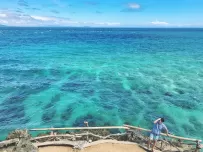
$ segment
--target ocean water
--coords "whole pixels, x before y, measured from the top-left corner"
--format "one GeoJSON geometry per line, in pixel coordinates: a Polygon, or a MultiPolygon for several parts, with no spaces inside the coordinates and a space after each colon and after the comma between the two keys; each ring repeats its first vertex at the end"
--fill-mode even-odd
{"type": "Polygon", "coordinates": [[[120,125],[126,123],[134,125],[138,125],[147,128],[151,128],[153,120],[159,117],[165,117],[167,126],[170,132],[182,136],[199,138],[203,139],[203,29],[129,29],[119,28],[115,29],[111,28],[0,28],[0,139],[4,139],[9,131],[18,128],[30,128],[83,126],[84,120],[89,121],[89,126],[97,126],[120,125]]]}

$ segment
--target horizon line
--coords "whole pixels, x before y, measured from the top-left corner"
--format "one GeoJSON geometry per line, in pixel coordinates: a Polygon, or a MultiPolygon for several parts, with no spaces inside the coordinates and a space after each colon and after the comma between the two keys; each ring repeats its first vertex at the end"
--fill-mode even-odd
{"type": "Polygon", "coordinates": [[[173,29],[171,28],[176,29],[174,28],[181,29],[181,28],[188,29],[203,29],[203,27],[159,27],[143,26],[136,26],[138,27],[134,26],[114,26],[116,27],[112,26],[109,27],[105,26],[14,26],[0,25],[0,28],[152,28],[167,29],[173,29]]]}

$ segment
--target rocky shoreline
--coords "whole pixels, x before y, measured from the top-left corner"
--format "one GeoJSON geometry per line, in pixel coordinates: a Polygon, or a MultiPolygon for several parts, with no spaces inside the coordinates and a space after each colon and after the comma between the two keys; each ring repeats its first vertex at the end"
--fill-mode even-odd
{"type": "MultiPolygon", "coordinates": [[[[105,141],[113,140],[111,141],[115,142],[116,141],[124,143],[122,144],[129,143],[136,143],[146,151],[147,151],[146,146],[148,138],[142,134],[138,131],[132,130],[127,130],[124,133],[112,134],[107,130],[103,129],[99,130],[85,130],[74,133],[67,132],[67,133],[59,133],[48,132],[45,134],[40,134],[36,137],[32,137],[29,133],[28,130],[16,130],[12,132],[7,136],[7,140],[0,142],[0,152],[39,152],[39,148],[41,147],[52,146],[69,146],[75,149],[81,150],[90,144],[101,142],[105,143],[105,141]]],[[[165,140],[163,139],[158,142],[157,147],[157,151],[172,152],[198,152],[194,145],[189,144],[191,143],[183,143],[182,141],[172,140],[165,140]]]]}

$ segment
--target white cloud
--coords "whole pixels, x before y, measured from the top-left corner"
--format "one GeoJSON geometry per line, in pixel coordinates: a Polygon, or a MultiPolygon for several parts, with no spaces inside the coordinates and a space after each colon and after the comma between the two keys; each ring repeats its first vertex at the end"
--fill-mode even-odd
{"type": "Polygon", "coordinates": [[[10,26],[49,26],[54,25],[52,26],[59,25],[66,26],[66,25],[75,23],[74,21],[70,21],[70,19],[68,18],[64,18],[52,16],[45,16],[33,15],[29,15],[24,13],[20,13],[12,11],[4,10],[0,10],[0,24],[2,24],[10,26]]]}
{"type": "Polygon", "coordinates": [[[107,25],[112,26],[117,26],[121,25],[121,23],[115,22],[107,22],[107,25]]]}
{"type": "Polygon", "coordinates": [[[36,20],[41,21],[41,23],[49,25],[53,25],[51,24],[65,26],[75,24],[79,24],[79,22],[77,21],[73,21],[68,18],[55,17],[43,16],[39,16],[31,15],[32,18],[36,20]]]}
{"type": "Polygon", "coordinates": [[[97,25],[108,26],[117,26],[121,25],[121,23],[115,22],[94,22],[93,24],[97,25]]]}
{"type": "Polygon", "coordinates": [[[27,24],[26,25],[34,24],[37,21],[30,16],[26,14],[23,14],[10,11],[6,10],[2,10],[4,11],[0,11],[0,24],[2,24],[12,26],[19,26],[27,24]]]}
{"type": "Polygon", "coordinates": [[[0,24],[6,24],[9,23],[5,20],[0,20],[0,24]]]}
{"type": "Polygon", "coordinates": [[[6,16],[6,14],[2,13],[0,13],[0,18],[5,18],[6,16]]]}
{"type": "Polygon", "coordinates": [[[52,21],[56,19],[50,17],[40,16],[31,15],[32,18],[37,20],[46,21],[52,21]]]}
{"type": "Polygon", "coordinates": [[[121,12],[128,12],[129,13],[138,12],[142,10],[141,5],[140,5],[136,3],[128,3],[126,7],[127,8],[122,9],[121,12]]]}
{"type": "Polygon", "coordinates": [[[134,9],[140,9],[141,7],[139,4],[135,3],[129,3],[128,6],[129,8],[134,9]]]}
{"type": "Polygon", "coordinates": [[[151,24],[156,25],[169,25],[169,23],[163,21],[159,21],[158,20],[151,22],[151,24]]]}
{"type": "Polygon", "coordinates": [[[72,20],[68,18],[59,17],[53,16],[46,16],[34,15],[29,15],[21,13],[18,13],[10,11],[0,11],[0,24],[11,26],[79,26],[90,26],[94,27],[103,26],[119,26],[120,24],[121,23],[113,22],[89,22],[87,21],[83,22],[72,20]]]}

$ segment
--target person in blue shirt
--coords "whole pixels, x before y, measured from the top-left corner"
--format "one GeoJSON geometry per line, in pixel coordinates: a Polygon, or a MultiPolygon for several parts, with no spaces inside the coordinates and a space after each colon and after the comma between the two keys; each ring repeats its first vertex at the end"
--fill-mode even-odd
{"type": "Polygon", "coordinates": [[[154,148],[156,145],[157,140],[158,140],[160,135],[163,130],[165,130],[168,137],[168,131],[167,127],[163,124],[164,120],[164,118],[160,118],[154,121],[154,125],[152,130],[150,134],[150,138],[148,144],[148,149],[150,149],[150,146],[153,142],[152,148],[152,152],[154,152],[154,148]]]}

